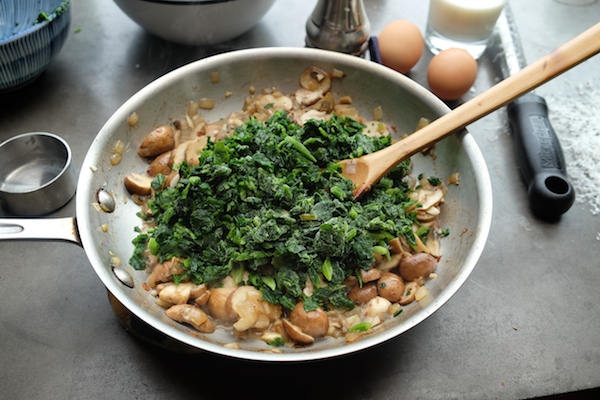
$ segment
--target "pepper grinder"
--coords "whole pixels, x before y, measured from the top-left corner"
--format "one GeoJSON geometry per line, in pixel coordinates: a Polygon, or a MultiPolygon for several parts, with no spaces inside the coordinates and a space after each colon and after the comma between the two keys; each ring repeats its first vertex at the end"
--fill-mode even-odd
{"type": "Polygon", "coordinates": [[[370,25],[364,7],[363,0],[319,0],[306,24],[306,46],[336,51],[353,55],[362,56],[367,48],[370,34],[370,25]]]}

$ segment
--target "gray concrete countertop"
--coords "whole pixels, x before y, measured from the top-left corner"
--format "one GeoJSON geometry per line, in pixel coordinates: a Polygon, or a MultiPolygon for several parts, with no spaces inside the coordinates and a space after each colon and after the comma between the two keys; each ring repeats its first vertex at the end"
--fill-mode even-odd
{"type": "MultiPolygon", "coordinates": [[[[551,119],[560,138],[578,194],[578,200],[558,223],[545,223],[532,216],[513,156],[511,135],[503,108],[468,127],[484,153],[491,175],[494,199],[494,215],[489,240],[478,265],[466,283],[444,307],[410,331],[376,348],[339,359],[299,364],[274,365],[246,362],[209,355],[187,355],[165,350],[138,338],[122,327],[108,303],[106,291],[91,267],[82,248],[63,242],[0,241],[0,399],[153,399],[234,398],[244,395],[274,398],[302,393],[311,398],[392,399],[515,399],[556,395],[600,387],[600,226],[598,184],[590,167],[599,160],[600,128],[600,58],[594,58],[536,90],[547,99],[551,119]]],[[[226,50],[264,46],[304,46],[305,23],[317,0],[279,0],[257,27],[241,37],[211,48],[178,46],[150,36],[129,19],[111,0],[74,1],[72,29],[60,55],[37,81],[22,90],[0,97],[0,142],[23,132],[48,131],[66,138],[73,150],[76,165],[80,166],[90,144],[106,120],[127,99],[152,80],[185,63],[226,50]]],[[[511,5],[522,36],[528,60],[532,62],[600,20],[600,1],[590,6],[568,6],[553,0],[512,1],[511,5]]],[[[391,20],[408,19],[424,29],[428,3],[422,0],[364,0],[374,35],[391,20]]],[[[470,98],[499,79],[485,56],[480,62],[479,76],[470,98]]],[[[410,75],[423,85],[427,60],[425,56],[410,75]]],[[[52,216],[68,217],[76,214],[73,200],[52,216]]]]}

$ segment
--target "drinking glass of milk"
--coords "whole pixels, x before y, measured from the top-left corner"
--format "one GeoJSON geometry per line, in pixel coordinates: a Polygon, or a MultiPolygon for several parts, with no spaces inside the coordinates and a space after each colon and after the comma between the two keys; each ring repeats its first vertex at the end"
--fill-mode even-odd
{"type": "Polygon", "coordinates": [[[430,5],[425,36],[425,42],[434,55],[447,48],[456,47],[465,49],[476,59],[482,55],[486,48],[498,18],[506,4],[508,0],[430,0],[430,5]]]}

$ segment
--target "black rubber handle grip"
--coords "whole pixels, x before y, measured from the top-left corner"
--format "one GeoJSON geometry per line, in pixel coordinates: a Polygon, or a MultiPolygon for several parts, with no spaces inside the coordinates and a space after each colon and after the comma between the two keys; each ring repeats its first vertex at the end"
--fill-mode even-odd
{"type": "Polygon", "coordinates": [[[512,131],[517,162],[523,178],[528,188],[528,197],[532,211],[537,217],[549,221],[555,221],[572,206],[575,199],[575,189],[568,180],[563,152],[555,132],[548,118],[548,109],[545,101],[542,97],[532,94],[527,94],[514,101],[507,106],[508,116],[512,131]]]}

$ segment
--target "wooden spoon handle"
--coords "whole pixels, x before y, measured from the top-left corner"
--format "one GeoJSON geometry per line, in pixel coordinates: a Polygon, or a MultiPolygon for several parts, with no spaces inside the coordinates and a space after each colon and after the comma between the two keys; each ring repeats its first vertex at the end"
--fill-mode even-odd
{"type": "Polygon", "coordinates": [[[505,105],[520,96],[530,91],[600,52],[600,22],[515,74],[505,79],[479,95],[457,107],[452,111],[440,117],[411,135],[385,149],[373,154],[377,154],[373,159],[378,161],[372,166],[378,171],[372,171],[371,176],[378,175],[378,179],[384,175],[400,162],[471,123],[483,117],[505,105]]]}

